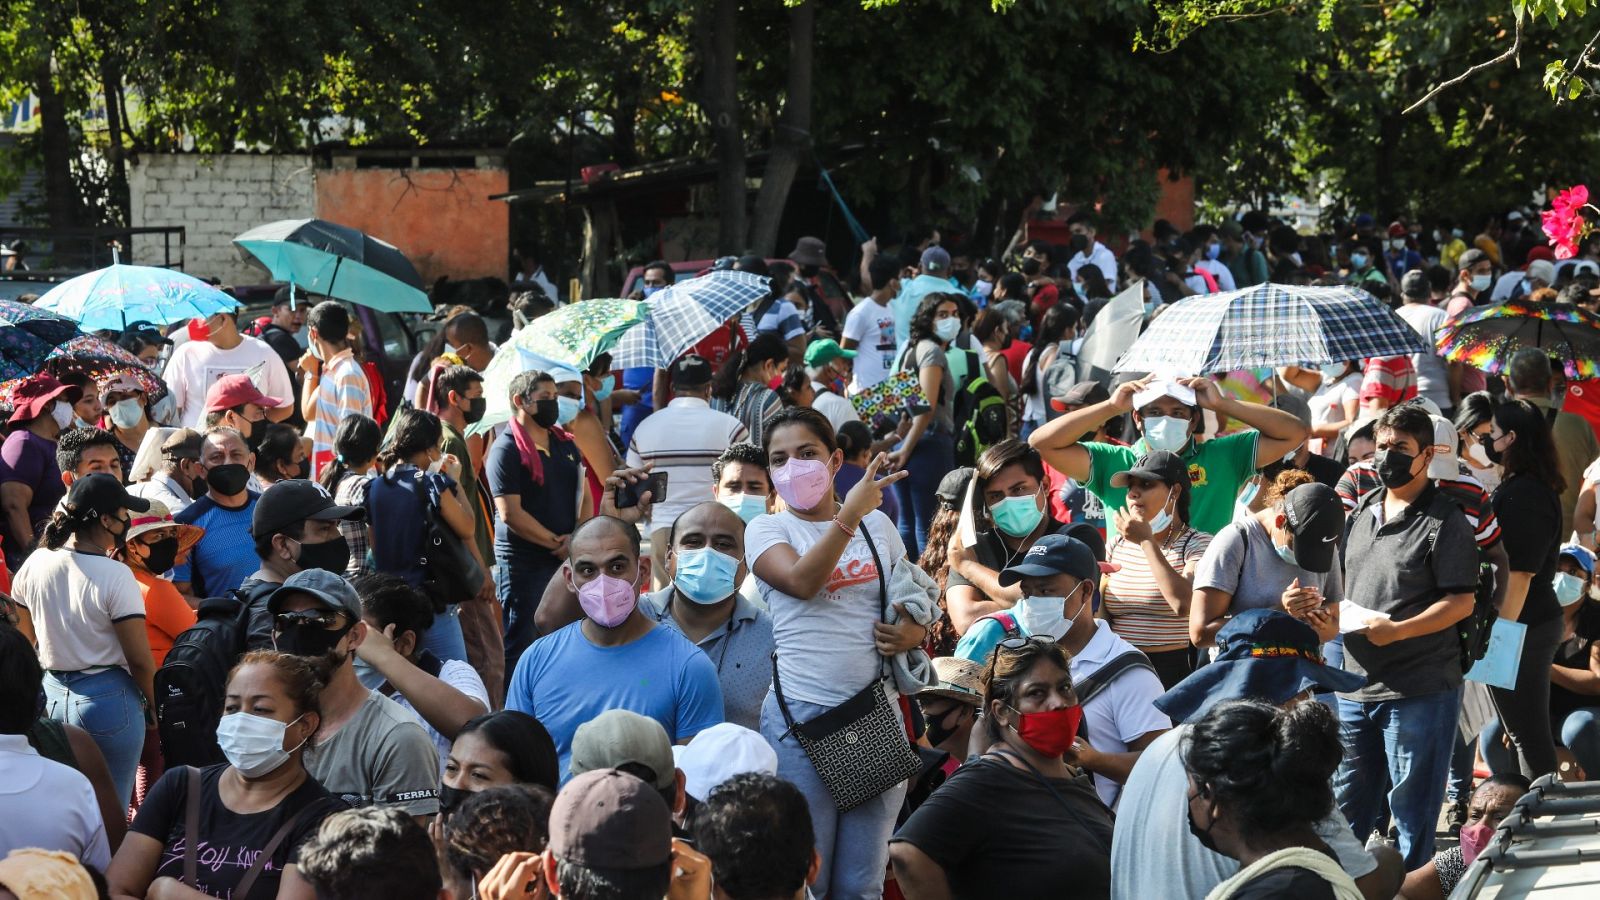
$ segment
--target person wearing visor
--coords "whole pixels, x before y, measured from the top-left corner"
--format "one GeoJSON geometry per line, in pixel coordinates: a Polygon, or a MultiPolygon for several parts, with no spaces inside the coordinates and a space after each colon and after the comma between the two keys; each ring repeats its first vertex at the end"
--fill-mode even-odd
{"type": "MultiPolygon", "coordinates": [[[[1104,570],[1088,543],[1063,533],[1042,536],[1016,563],[1003,570],[998,581],[1004,586],[1020,584],[1023,597],[1009,613],[1018,627],[1005,629],[1005,637],[1048,637],[1065,650],[1084,715],[1084,732],[1067,750],[1066,761],[1093,773],[1096,791],[1106,806],[1114,809],[1122,785],[1144,748],[1171,727],[1168,719],[1153,704],[1164,688],[1146,656],[1114,633],[1109,624],[1093,614],[1094,587],[1104,570]]],[[[999,628],[985,628],[981,638],[971,631],[957,647],[956,656],[980,662],[988,661],[1001,636],[999,628]]]]}
{"type": "Polygon", "coordinates": [[[1197,530],[1213,535],[1231,522],[1236,498],[1257,470],[1296,451],[1306,439],[1309,430],[1294,414],[1260,404],[1242,402],[1224,395],[1213,381],[1205,377],[1170,379],[1152,376],[1119,385],[1108,400],[1070,412],[1036,430],[1029,439],[1048,465],[1084,485],[1111,510],[1125,505],[1127,489],[1111,486],[1112,475],[1129,469],[1143,454],[1160,449],[1176,453],[1186,466],[1193,488],[1190,523],[1197,530]],[[1142,436],[1130,448],[1081,439],[1112,418],[1131,411],[1142,436]],[[1207,409],[1221,421],[1236,420],[1252,429],[1196,442],[1207,409]]]}
{"type": "Polygon", "coordinates": [[[363,685],[355,670],[356,650],[368,635],[361,600],[352,586],[339,575],[318,567],[293,573],[268,597],[267,608],[273,619],[273,649],[309,660],[322,671],[325,686],[320,697],[321,719],[304,759],[307,771],[330,792],[354,806],[392,806],[418,819],[423,826],[438,811],[439,755],[418,719],[390,698],[363,685]]]}
{"type": "Polygon", "coordinates": [[[1108,549],[1108,561],[1117,569],[1108,575],[1104,583],[1105,615],[1115,633],[1148,656],[1166,689],[1178,683],[1194,669],[1194,657],[1187,626],[1195,570],[1212,537],[1189,526],[1192,488],[1183,462],[1171,451],[1155,451],[1142,456],[1131,469],[1111,476],[1110,485],[1127,490],[1127,506],[1112,513],[1116,531],[1108,549]]]}

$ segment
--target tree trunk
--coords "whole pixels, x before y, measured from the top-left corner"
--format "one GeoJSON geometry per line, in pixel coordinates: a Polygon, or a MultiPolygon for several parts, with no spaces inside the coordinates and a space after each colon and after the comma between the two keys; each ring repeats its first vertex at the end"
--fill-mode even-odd
{"type": "Polygon", "coordinates": [[[79,205],[70,166],[73,150],[69,126],[62,100],[55,90],[47,57],[37,71],[35,77],[35,89],[40,101],[40,133],[46,213],[49,226],[53,228],[69,228],[78,224],[79,205]]]}
{"type": "Polygon", "coordinates": [[[584,297],[610,297],[611,293],[610,261],[617,229],[617,214],[614,202],[610,200],[603,200],[583,205],[584,225],[584,242],[581,276],[584,297]]]}
{"type": "MultiPolygon", "coordinates": [[[[100,72],[105,105],[108,144],[106,153],[110,172],[110,198],[114,222],[131,226],[131,204],[128,187],[125,155],[123,148],[123,124],[119,99],[121,81],[120,72],[108,53],[102,52],[100,72]]],[[[131,258],[131,247],[123,247],[124,258],[131,258]]]]}
{"type": "Polygon", "coordinates": [[[639,70],[630,68],[618,73],[613,83],[612,136],[612,161],[622,168],[628,168],[637,163],[639,158],[637,143],[637,120],[640,96],[643,84],[639,70]]]}
{"type": "Polygon", "coordinates": [[[701,105],[711,124],[719,168],[717,181],[718,213],[717,251],[719,255],[743,253],[746,231],[746,158],[737,95],[737,26],[738,0],[716,0],[714,8],[700,19],[698,31],[703,63],[701,105]]]}
{"type": "Polygon", "coordinates": [[[771,150],[755,205],[750,242],[751,252],[766,257],[774,256],[779,229],[793,182],[811,144],[811,126],[815,0],[807,0],[789,10],[790,40],[786,95],[783,110],[775,130],[771,150]]]}

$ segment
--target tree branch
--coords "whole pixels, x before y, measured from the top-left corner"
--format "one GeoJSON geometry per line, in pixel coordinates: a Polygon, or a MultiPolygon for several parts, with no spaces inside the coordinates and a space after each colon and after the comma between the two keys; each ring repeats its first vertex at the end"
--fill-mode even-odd
{"type": "Polygon", "coordinates": [[[1461,74],[1438,85],[1421,98],[1402,111],[1402,115],[1408,114],[1423,106],[1445,90],[1463,82],[1479,72],[1502,63],[1515,57],[1519,50],[1523,32],[1523,18],[1519,13],[1515,20],[1514,40],[1511,46],[1500,55],[1471,67],[1461,74]]]}

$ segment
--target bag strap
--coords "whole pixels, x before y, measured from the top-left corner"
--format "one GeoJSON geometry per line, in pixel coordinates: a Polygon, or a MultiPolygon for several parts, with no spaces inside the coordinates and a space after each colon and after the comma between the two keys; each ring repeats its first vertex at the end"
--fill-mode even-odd
{"type": "Polygon", "coordinates": [[[203,789],[201,769],[188,765],[187,792],[185,803],[185,846],[183,862],[183,881],[187,886],[197,889],[198,855],[197,844],[199,829],[200,796],[203,789]]]}
{"type": "Polygon", "coordinates": [[[1118,677],[1130,669],[1144,668],[1154,672],[1153,666],[1141,651],[1134,649],[1117,656],[1088,676],[1078,681],[1074,686],[1080,705],[1085,705],[1106,688],[1118,677]]]}
{"type": "Polygon", "coordinates": [[[1020,624],[1013,612],[1003,610],[980,617],[979,621],[986,619],[994,621],[1001,625],[1007,637],[1015,636],[1020,633],[1020,624]]]}
{"type": "Polygon", "coordinates": [[[250,891],[272,856],[293,829],[297,826],[314,810],[327,805],[331,798],[323,798],[304,807],[282,824],[263,848],[233,891],[232,896],[248,899],[250,891]]]}

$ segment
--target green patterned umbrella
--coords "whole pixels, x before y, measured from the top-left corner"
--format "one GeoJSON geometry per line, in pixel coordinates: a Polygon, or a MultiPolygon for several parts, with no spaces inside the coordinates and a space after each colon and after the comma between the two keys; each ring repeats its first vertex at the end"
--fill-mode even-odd
{"type": "Polygon", "coordinates": [[[500,348],[499,355],[507,355],[509,351],[522,350],[551,361],[561,363],[582,371],[599,355],[611,349],[624,332],[645,321],[649,316],[649,305],[643,302],[615,299],[593,299],[571,303],[535,320],[522,329],[505,345],[500,348]]]}

